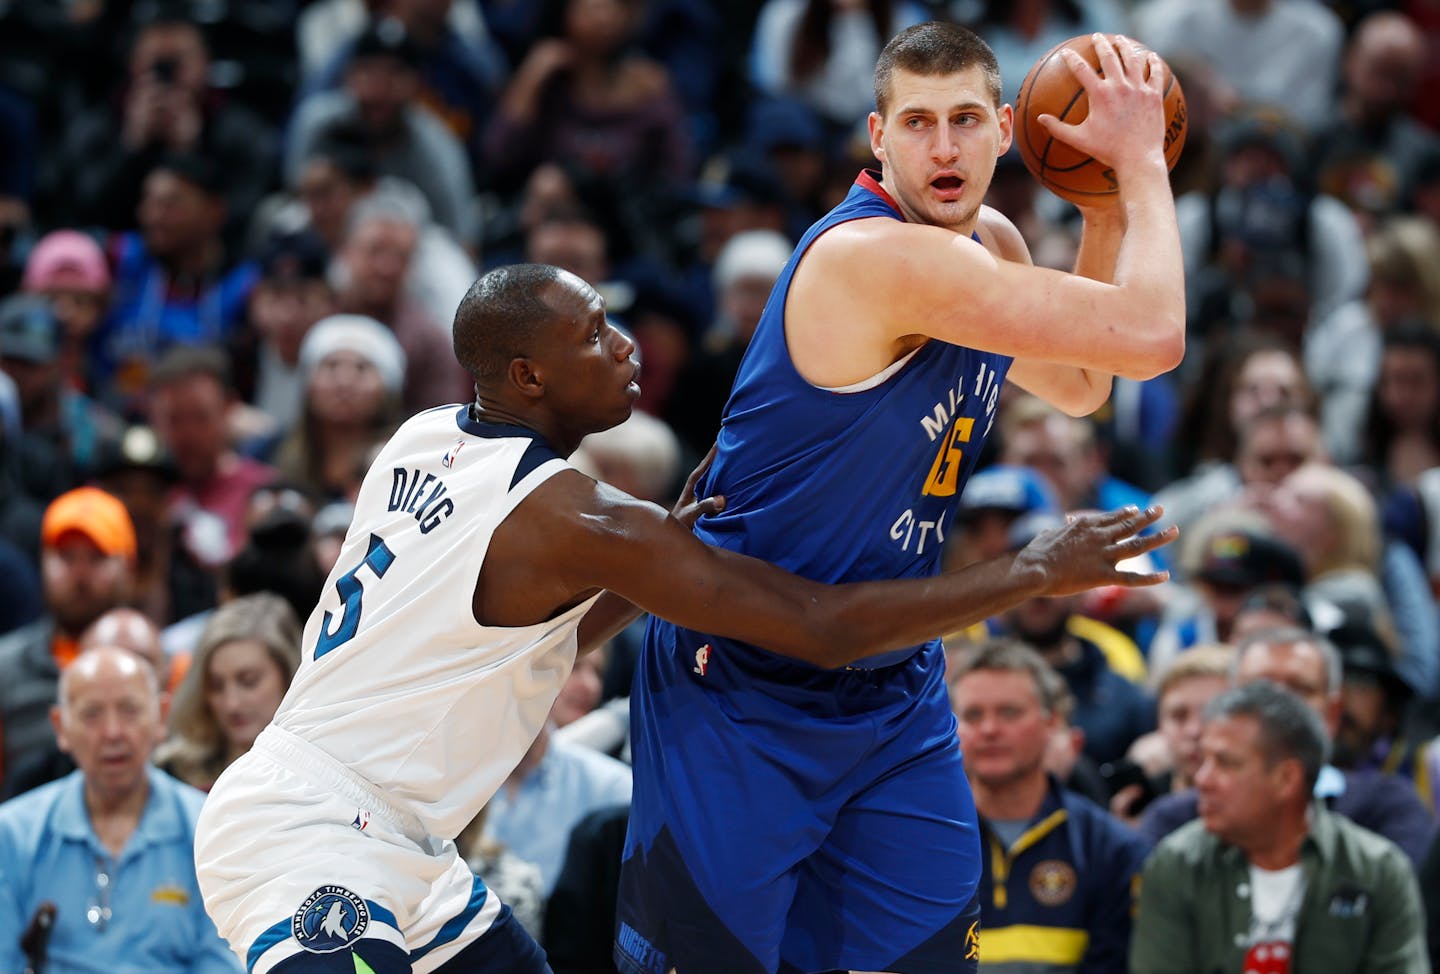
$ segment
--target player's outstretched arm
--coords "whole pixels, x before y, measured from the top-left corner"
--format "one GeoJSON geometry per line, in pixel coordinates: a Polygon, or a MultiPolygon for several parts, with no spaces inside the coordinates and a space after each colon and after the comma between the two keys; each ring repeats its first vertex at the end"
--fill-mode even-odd
{"type": "MultiPolygon", "coordinates": [[[[553,608],[537,618],[498,624],[530,624],[596,589],[606,589],[651,612],[685,627],[736,638],[821,666],[834,667],[886,650],[905,647],[970,625],[1030,597],[1073,593],[1104,584],[1147,585],[1165,580],[1165,573],[1138,574],[1117,570],[1117,563],[1165,544],[1176,536],[1173,528],[1145,538],[1134,536],[1159,518],[1159,509],[1080,515],[1018,552],[936,577],[830,586],[806,580],[762,561],[704,545],[669,514],[571,471],[550,479],[521,504],[494,537],[507,549],[521,536],[548,538],[553,546],[530,545],[532,578],[548,580],[553,608]]],[[[497,587],[486,601],[494,608],[515,606],[497,587]]]]}
{"type": "MultiPolygon", "coordinates": [[[[578,631],[578,653],[584,654],[602,646],[637,618],[643,611],[633,603],[608,590],[583,618],[578,631]]],[[[713,445],[689,475],[671,511],[671,515],[687,528],[692,528],[700,516],[722,512],[726,506],[724,497],[718,495],[702,498],[697,495],[697,486],[713,462],[717,452],[717,446],[713,445]]]]}

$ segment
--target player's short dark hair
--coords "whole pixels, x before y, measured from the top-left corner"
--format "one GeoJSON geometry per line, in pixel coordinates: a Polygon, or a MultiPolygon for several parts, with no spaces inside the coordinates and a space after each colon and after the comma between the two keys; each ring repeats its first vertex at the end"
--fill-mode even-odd
{"type": "Polygon", "coordinates": [[[547,300],[547,293],[560,278],[562,270],[551,265],[527,263],[502,266],[483,275],[470,288],[457,309],[453,330],[453,346],[457,360],[478,382],[489,383],[499,378],[513,359],[530,354],[535,336],[542,326],[556,317],[557,311],[547,300]]]}
{"type": "Polygon", "coordinates": [[[952,23],[932,21],[914,25],[898,34],[888,42],[878,58],[874,74],[874,93],[877,112],[883,116],[887,110],[894,72],[898,69],[924,76],[953,74],[977,64],[984,72],[995,107],[1001,106],[1002,90],[1000,72],[994,53],[984,40],[968,28],[952,23]]]}
{"type": "Polygon", "coordinates": [[[1327,731],[1318,714],[1296,695],[1268,681],[1262,680],[1229,689],[1210,701],[1203,712],[1205,721],[1246,716],[1256,721],[1260,729],[1260,746],[1268,768],[1283,760],[1300,761],[1305,777],[1307,795],[1312,791],[1321,770],[1328,758],[1329,744],[1327,731]]]}

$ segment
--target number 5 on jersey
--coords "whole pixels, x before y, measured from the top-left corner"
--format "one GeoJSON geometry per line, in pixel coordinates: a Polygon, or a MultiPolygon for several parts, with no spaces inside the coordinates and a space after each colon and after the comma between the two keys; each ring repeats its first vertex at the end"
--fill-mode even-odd
{"type": "Polygon", "coordinates": [[[321,629],[314,654],[316,660],[349,641],[357,632],[362,610],[363,584],[357,576],[362,569],[369,567],[376,578],[383,578],[396,558],[379,536],[371,534],[367,554],[361,562],[336,581],[337,592],[343,603],[339,623],[334,632],[330,632],[333,615],[329,610],[324,613],[321,629]]]}

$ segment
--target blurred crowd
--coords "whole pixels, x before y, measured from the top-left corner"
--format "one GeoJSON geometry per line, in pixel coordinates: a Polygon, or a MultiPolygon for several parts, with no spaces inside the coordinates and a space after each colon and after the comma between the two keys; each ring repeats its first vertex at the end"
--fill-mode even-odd
{"type": "MultiPolygon", "coordinates": [[[[165,714],[129,727],[130,785],[154,781],[150,761],[203,791],[268,721],[298,663],[302,627],[328,579],[369,459],[406,416],[474,395],[450,348],[450,324],[460,297],[483,269],[520,260],[557,264],[595,284],[641,351],[643,393],[632,421],[586,442],[575,461],[598,478],[665,505],[713,440],[737,365],[793,244],[872,161],[866,131],[874,58],[895,31],[937,17],[972,25],[996,51],[1010,103],[1030,65],[1058,41],[1095,30],[1130,33],[1168,59],[1189,103],[1186,148],[1172,173],[1187,267],[1188,345],[1182,368],[1147,382],[1122,381],[1097,415],[1075,419],[1008,392],[992,442],[945,538],[952,567],[1015,549],[1069,511],[1159,502],[1183,535],[1155,557],[1173,576],[1165,586],[1032,601],[953,639],[955,704],[977,793],[993,796],[1013,768],[986,749],[976,671],[1022,675],[1047,723],[1032,765],[1090,800],[1089,808],[1127,836],[1107,861],[1134,876],[1148,848],[1194,814],[1204,704],[1255,671],[1309,701],[1325,726],[1330,806],[1395,842],[1429,903],[1431,944],[1440,936],[1440,853],[1433,840],[1440,773],[1440,1],[1425,0],[18,0],[0,4],[0,777],[8,802],[0,807],[0,856],[13,854],[3,822],[48,782],[113,773],[114,754],[64,723],[73,703],[144,683],[165,714]],[[105,652],[117,646],[146,661],[139,674],[105,652]],[[1282,643],[1305,661],[1266,671],[1282,643]],[[1043,671],[993,638],[1037,651],[1043,671]]],[[[463,840],[473,862],[550,951],[556,972],[608,970],[614,880],[629,793],[626,700],[638,631],[581,661],[533,751],[463,840]]],[[[1020,227],[1038,264],[1070,269],[1078,246],[1079,213],[1038,187],[1014,151],[1000,160],[988,201],[1020,227]]],[[[1042,837],[995,827],[1000,856],[987,867],[988,927],[1006,928],[1003,864],[1042,837]]],[[[1119,954],[1086,970],[1124,970],[1129,911],[1086,942],[1120,941],[1119,954]]],[[[31,918],[24,898],[0,922],[0,966],[31,918]]],[[[77,909],[102,933],[113,906],[76,891],[77,909]]],[[[1035,905],[1065,885],[1053,872],[1028,878],[1035,905]]]]}

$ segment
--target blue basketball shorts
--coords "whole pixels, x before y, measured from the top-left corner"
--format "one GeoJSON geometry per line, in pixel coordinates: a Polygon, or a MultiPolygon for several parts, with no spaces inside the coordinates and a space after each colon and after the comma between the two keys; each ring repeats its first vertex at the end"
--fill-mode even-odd
{"type": "Polygon", "coordinates": [[[624,974],[765,974],[851,970],[925,974],[964,971],[974,964],[979,914],[975,894],[981,870],[977,819],[944,683],[943,652],[938,642],[887,668],[826,671],[750,647],[651,621],[632,692],[631,713],[635,777],[617,913],[616,961],[624,974]]]}

